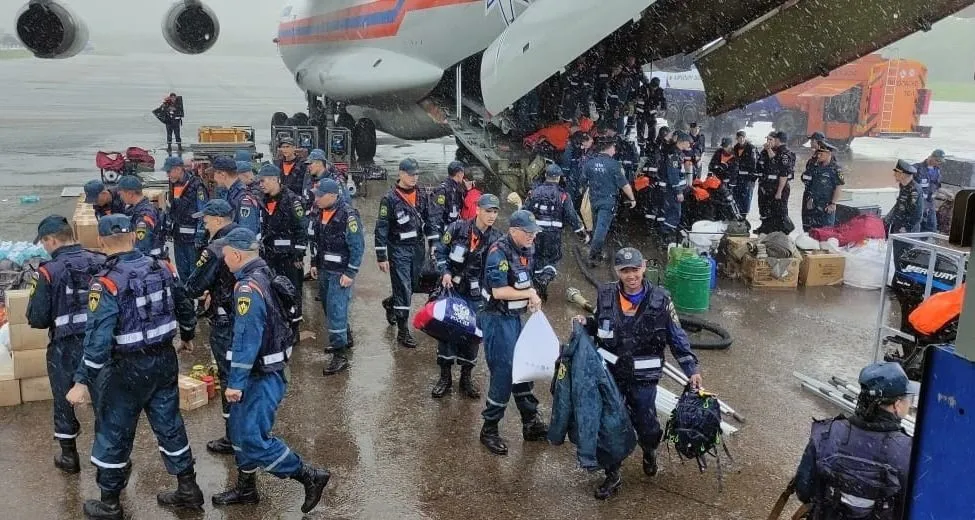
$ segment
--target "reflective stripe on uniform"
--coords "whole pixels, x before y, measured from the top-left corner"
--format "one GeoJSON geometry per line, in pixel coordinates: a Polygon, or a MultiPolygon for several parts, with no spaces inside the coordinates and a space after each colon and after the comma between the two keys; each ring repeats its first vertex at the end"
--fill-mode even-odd
{"type": "Polygon", "coordinates": [[[190,445],[188,444],[180,449],[174,452],[167,451],[161,446],[159,446],[159,451],[168,456],[172,457],[176,457],[185,453],[190,450],[190,445]]]}
{"type": "Polygon", "coordinates": [[[290,448],[286,448],[285,452],[277,459],[269,465],[264,468],[266,471],[270,472],[279,464],[291,453],[290,448]]]}
{"type": "Polygon", "coordinates": [[[160,248],[154,248],[156,249],[151,249],[149,253],[151,255],[161,255],[162,251],[160,248]]]}
{"type": "Polygon", "coordinates": [[[194,234],[196,233],[196,229],[191,227],[180,227],[179,229],[179,233],[184,234],[194,234]]]}
{"type": "Polygon", "coordinates": [[[95,369],[99,369],[103,368],[104,364],[95,363],[87,359],[84,359],[84,364],[89,367],[95,369]]]}
{"type": "Polygon", "coordinates": [[[597,351],[598,354],[611,364],[615,364],[619,358],[618,356],[602,348],[598,348],[597,351]]]}
{"type": "Polygon", "coordinates": [[[144,306],[149,301],[154,302],[158,302],[162,300],[163,294],[170,295],[172,290],[168,288],[167,289],[158,291],[151,293],[147,296],[144,296],[136,298],[136,305],[140,307],[144,306]]]}
{"type": "Polygon", "coordinates": [[[173,320],[173,321],[147,331],[143,334],[141,331],[117,336],[115,338],[116,343],[120,345],[126,345],[145,340],[149,340],[163,335],[169,332],[177,329],[178,325],[177,321],[173,320]]]}
{"type": "Polygon", "coordinates": [[[125,468],[128,464],[128,462],[118,463],[110,463],[104,462],[100,460],[93,456],[91,456],[90,461],[95,465],[102,468],[109,469],[120,469],[125,468]]]}
{"type": "Polygon", "coordinates": [[[289,239],[276,239],[272,242],[274,246],[286,246],[291,245],[291,240],[289,239]]]}
{"type": "Polygon", "coordinates": [[[551,221],[537,220],[536,222],[539,226],[546,227],[550,227],[561,228],[563,227],[563,223],[559,221],[551,221]]]}
{"type": "Polygon", "coordinates": [[[652,358],[648,359],[644,359],[634,360],[634,369],[638,370],[642,370],[658,368],[662,367],[662,362],[660,358],[652,358]]]}
{"type": "Polygon", "coordinates": [[[415,230],[410,232],[404,233],[400,233],[400,238],[401,240],[405,240],[410,238],[414,238],[418,236],[418,234],[415,230]]]}
{"type": "Polygon", "coordinates": [[[65,315],[59,316],[55,318],[55,326],[63,326],[68,324],[69,320],[74,323],[85,323],[87,320],[87,313],[79,313],[81,314],[69,315],[65,315]]]}
{"type": "Polygon", "coordinates": [[[324,261],[331,262],[340,262],[341,260],[341,256],[335,254],[325,253],[322,258],[324,261]]]}
{"type": "Polygon", "coordinates": [[[78,437],[78,433],[72,434],[63,434],[55,432],[53,437],[60,439],[74,439],[78,437]]]}

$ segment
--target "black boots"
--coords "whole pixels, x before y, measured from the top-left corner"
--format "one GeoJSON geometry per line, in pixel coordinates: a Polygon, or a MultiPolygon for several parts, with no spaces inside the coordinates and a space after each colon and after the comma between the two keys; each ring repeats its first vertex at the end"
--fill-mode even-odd
{"type": "Polygon", "coordinates": [[[467,397],[473,399],[478,399],[481,395],[472,380],[472,374],[473,366],[465,365],[461,367],[461,374],[459,383],[459,387],[462,393],[467,397]]]}
{"type": "Polygon", "coordinates": [[[480,432],[480,441],[488,450],[497,455],[507,455],[508,451],[505,441],[499,436],[498,421],[485,421],[480,432]]]}
{"type": "Polygon", "coordinates": [[[621,475],[619,469],[615,468],[616,469],[605,469],[606,478],[594,493],[595,498],[602,500],[606,500],[619,490],[622,484],[621,475]]]}
{"type": "Polygon", "coordinates": [[[302,513],[308,513],[317,506],[321,499],[324,490],[330,478],[330,472],[326,469],[318,469],[304,463],[297,473],[290,477],[302,483],[305,491],[305,499],[301,507],[302,513]]]}
{"type": "Polygon", "coordinates": [[[350,365],[345,353],[344,349],[332,353],[330,361],[323,369],[323,375],[327,376],[339,373],[348,369],[350,365]]]}
{"type": "Polygon", "coordinates": [[[656,475],[658,471],[656,456],[654,451],[644,451],[643,456],[642,464],[644,473],[648,476],[652,477],[656,475]]]}
{"type": "Polygon", "coordinates": [[[417,344],[411,333],[406,318],[396,320],[398,329],[397,340],[401,346],[408,348],[415,348],[417,344]]]}
{"type": "Polygon", "coordinates": [[[75,474],[80,472],[80,464],[76,446],[76,439],[59,439],[59,443],[61,448],[61,454],[53,459],[55,467],[68,474],[75,474]]]}
{"type": "Polygon", "coordinates": [[[256,504],[261,501],[256,488],[256,471],[249,473],[238,471],[238,474],[236,486],[232,489],[212,496],[211,501],[213,505],[218,506],[245,504],[256,504]]]}
{"type": "Polygon", "coordinates": [[[445,366],[440,366],[440,375],[431,392],[432,398],[442,398],[451,390],[452,384],[452,366],[447,365],[445,366]]]}
{"type": "Polygon", "coordinates": [[[547,425],[536,414],[528,420],[523,422],[523,439],[526,441],[541,441],[546,440],[548,429],[547,425]]]}
{"type": "Polygon", "coordinates": [[[204,503],[204,499],[203,494],[196,481],[196,474],[191,470],[183,474],[177,476],[178,482],[178,486],[176,490],[159,493],[157,496],[157,501],[159,505],[178,509],[182,508],[189,509],[200,509],[204,503]]]}
{"type": "Polygon", "coordinates": [[[394,325],[396,322],[394,310],[392,304],[392,296],[382,300],[382,305],[385,311],[385,317],[389,325],[394,325]]]}
{"type": "Polygon", "coordinates": [[[209,452],[222,455],[232,455],[234,452],[232,444],[226,436],[207,442],[206,448],[209,452]]]}
{"type": "Polygon", "coordinates": [[[119,492],[110,492],[101,490],[101,500],[86,500],[83,506],[83,511],[87,519],[96,520],[121,520],[123,517],[123,511],[119,499],[119,492]]]}

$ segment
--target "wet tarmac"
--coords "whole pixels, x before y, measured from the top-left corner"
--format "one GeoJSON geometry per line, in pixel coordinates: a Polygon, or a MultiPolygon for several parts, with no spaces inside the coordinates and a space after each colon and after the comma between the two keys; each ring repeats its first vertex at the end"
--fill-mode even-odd
{"type": "MultiPolygon", "coordinates": [[[[660,446],[661,473],[651,479],[643,475],[638,453],[623,466],[624,488],[608,503],[591,496],[602,475],[578,471],[573,447],[521,442],[518,416],[511,407],[502,428],[512,450],[507,457],[492,456],[477,441],[483,400],[470,400],[454,394],[436,401],[428,393],[437,375],[435,341],[419,334],[420,346],[412,351],[395,345],[395,327],[386,327],[378,302],[389,293],[389,279],[376,268],[370,247],[356,286],[351,322],[357,336],[350,372],[323,378],[323,338],[303,341],[291,363],[291,385],[278,414],[275,432],[309,462],[328,466],[334,474],[321,506],[304,518],[298,509],[302,495],[300,484],[263,475],[258,480],[263,500],[259,506],[217,509],[207,504],[202,514],[180,514],[179,518],[245,519],[336,518],[363,519],[560,518],[762,519],[791,477],[808,436],[810,418],[835,415],[839,412],[801,390],[791,374],[795,369],[816,376],[840,375],[852,378],[872,357],[878,293],[838,287],[807,288],[796,291],[753,291],[734,281],[722,280],[704,317],[724,325],[736,340],[728,351],[698,351],[706,387],[716,392],[748,419],[728,442],[734,461],[723,460],[724,490],[719,493],[713,465],[703,474],[660,446]]],[[[6,61],[0,65],[0,239],[32,239],[38,221],[51,211],[70,215],[73,200],[58,197],[62,185],[77,185],[93,176],[94,151],[129,146],[158,147],[163,131],[149,113],[171,89],[183,94],[187,103],[186,130],[203,124],[252,124],[265,141],[271,112],[301,110],[302,97],[277,61],[227,58],[127,57],[82,56],[75,60],[52,62],[6,61]],[[42,195],[39,204],[19,204],[15,197],[28,192],[42,195]]],[[[50,401],[0,409],[0,502],[4,518],[79,519],[83,499],[97,496],[93,466],[85,465],[79,476],[63,476],[50,464],[57,445],[51,438],[50,401]]],[[[161,519],[178,517],[156,505],[155,494],[176,484],[163,468],[153,434],[142,420],[133,453],[134,472],[122,501],[132,519],[161,519]]],[[[951,128],[975,112],[970,105],[943,107],[935,102],[929,119],[937,137],[919,144],[864,141],[880,150],[870,157],[855,154],[847,181],[858,187],[890,185],[890,158],[908,149],[918,161],[938,142],[939,124],[951,128]]],[[[208,497],[234,483],[234,461],[205,451],[205,443],[223,433],[219,404],[184,413],[201,486],[208,497]]],[[[377,158],[392,170],[403,156],[414,155],[431,171],[442,172],[454,153],[449,140],[412,144],[384,137],[377,158]]],[[[560,298],[567,286],[579,287],[591,300],[595,292],[582,278],[568,250],[544,310],[563,339],[568,335],[570,318],[578,312],[560,298]]],[[[312,283],[305,283],[306,329],[324,338],[322,314],[312,283]]],[[[373,229],[381,185],[373,183],[369,197],[356,201],[368,230],[373,229]]],[[[200,325],[196,351],[180,360],[184,370],[209,358],[206,325],[200,325]]],[[[91,412],[83,409],[79,450],[86,459],[92,442],[91,412]]],[[[535,388],[546,417],[551,409],[547,382],[535,388]]],[[[486,392],[487,370],[482,360],[475,371],[481,389],[486,392]]],[[[948,153],[975,152],[975,146],[957,142],[948,153]]]]}

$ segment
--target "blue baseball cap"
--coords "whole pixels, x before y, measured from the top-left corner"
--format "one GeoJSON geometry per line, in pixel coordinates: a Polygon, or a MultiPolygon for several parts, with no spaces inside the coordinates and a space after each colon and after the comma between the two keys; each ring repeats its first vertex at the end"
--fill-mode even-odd
{"type": "Polygon", "coordinates": [[[169,156],[165,159],[162,171],[167,172],[171,171],[173,168],[180,167],[184,167],[184,161],[180,157],[174,156],[169,156]]]}
{"type": "Polygon", "coordinates": [[[412,158],[407,158],[402,160],[399,164],[399,170],[406,173],[410,175],[417,175],[419,172],[419,168],[418,164],[416,160],[412,158]]]}
{"type": "Polygon", "coordinates": [[[140,191],[143,187],[142,182],[140,178],[134,175],[125,175],[119,180],[118,187],[119,190],[130,191],[140,191]]]}
{"type": "Polygon", "coordinates": [[[678,142],[688,142],[692,141],[692,139],[690,135],[682,131],[679,131],[675,133],[676,138],[675,141],[678,142]]]}
{"type": "Polygon", "coordinates": [[[862,390],[874,397],[883,398],[901,397],[907,395],[915,395],[919,393],[920,387],[919,383],[910,381],[900,364],[896,362],[883,362],[870,364],[861,370],[859,377],[859,384],[862,390]]]}
{"type": "Polygon", "coordinates": [[[191,214],[192,218],[198,219],[206,215],[224,217],[229,217],[233,214],[233,210],[228,202],[222,199],[211,199],[206,203],[201,211],[191,214]]]}
{"type": "Polygon", "coordinates": [[[252,166],[250,162],[246,161],[236,161],[236,170],[237,174],[242,173],[252,172],[252,166]]]}
{"type": "Polygon", "coordinates": [[[249,162],[253,160],[253,155],[251,151],[247,149],[239,149],[235,151],[234,160],[240,162],[240,161],[249,162]]]}
{"type": "Polygon", "coordinates": [[[944,159],[946,154],[943,150],[939,149],[935,149],[931,154],[931,156],[937,159],[942,160],[944,159]]]}
{"type": "Polygon", "coordinates": [[[267,163],[262,165],[257,175],[259,178],[272,177],[276,178],[280,177],[281,173],[280,169],[276,166],[269,163],[267,163]]]}
{"type": "Polygon", "coordinates": [[[458,172],[464,171],[466,169],[466,165],[460,161],[453,161],[447,166],[448,175],[453,175],[458,172]]]}
{"type": "Polygon", "coordinates": [[[66,229],[70,230],[71,227],[66,218],[60,215],[53,214],[42,219],[38,226],[37,235],[34,241],[35,244],[39,242],[42,237],[63,231],[66,229]]]}
{"type": "Polygon", "coordinates": [[[320,161],[327,164],[327,157],[324,151],[316,148],[311,151],[305,161],[306,164],[315,161],[320,161]]]}
{"type": "Polygon", "coordinates": [[[537,233],[540,229],[533,214],[526,210],[518,210],[513,213],[509,219],[509,228],[518,228],[530,233],[537,233]]]}
{"type": "Polygon", "coordinates": [[[817,131],[810,135],[808,139],[812,141],[823,141],[826,139],[825,135],[821,132],[817,131]]]}
{"type": "Polygon", "coordinates": [[[99,236],[106,237],[116,235],[114,234],[128,233],[133,231],[130,217],[122,214],[113,214],[101,217],[98,222],[98,230],[99,236]]]}
{"type": "Polygon", "coordinates": [[[320,197],[329,194],[339,194],[341,190],[339,183],[335,180],[331,178],[326,178],[319,181],[313,191],[313,192],[316,197],[320,197]]]}
{"type": "Polygon", "coordinates": [[[235,228],[222,238],[214,241],[212,244],[218,247],[229,246],[240,251],[258,251],[260,245],[257,240],[255,233],[249,229],[243,228],[235,228]]]}
{"type": "Polygon", "coordinates": [[[84,202],[88,204],[94,204],[101,192],[105,191],[105,184],[100,180],[95,179],[87,182],[84,186],[85,197],[84,202]]]}
{"type": "Polygon", "coordinates": [[[917,175],[917,169],[908,161],[901,159],[899,159],[894,167],[894,171],[912,175],[917,175]]]}
{"type": "Polygon", "coordinates": [[[630,247],[626,247],[619,250],[614,257],[614,269],[636,268],[641,267],[643,264],[644,259],[642,253],[637,249],[630,247]]]}
{"type": "Polygon", "coordinates": [[[479,197],[477,203],[477,207],[485,209],[500,209],[500,203],[499,199],[496,195],[492,194],[484,194],[479,197]]]}
{"type": "Polygon", "coordinates": [[[563,170],[559,165],[555,164],[548,164],[545,169],[545,176],[548,178],[557,178],[563,176],[563,170]]]}
{"type": "Polygon", "coordinates": [[[236,172],[237,168],[236,161],[229,156],[222,155],[215,158],[212,163],[212,167],[216,170],[227,172],[236,172]]]}

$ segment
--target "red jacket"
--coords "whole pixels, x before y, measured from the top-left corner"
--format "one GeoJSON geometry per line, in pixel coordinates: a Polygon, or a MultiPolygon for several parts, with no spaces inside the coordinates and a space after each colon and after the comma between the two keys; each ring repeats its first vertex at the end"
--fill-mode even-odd
{"type": "Polygon", "coordinates": [[[466,220],[474,218],[477,213],[477,203],[482,194],[480,190],[474,187],[466,192],[464,199],[464,206],[459,217],[466,220]]]}

